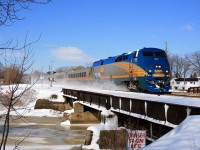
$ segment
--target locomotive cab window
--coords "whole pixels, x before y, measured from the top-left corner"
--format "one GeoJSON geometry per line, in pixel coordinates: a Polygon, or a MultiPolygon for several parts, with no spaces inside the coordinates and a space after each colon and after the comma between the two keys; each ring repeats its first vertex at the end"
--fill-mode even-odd
{"type": "Polygon", "coordinates": [[[155,52],[155,56],[164,57],[166,57],[166,53],[164,52],[155,52]]]}
{"type": "Polygon", "coordinates": [[[153,56],[154,53],[152,52],[143,52],[143,56],[153,56]]]}
{"type": "Polygon", "coordinates": [[[118,56],[115,61],[116,62],[120,62],[122,60],[122,56],[118,56]]]}

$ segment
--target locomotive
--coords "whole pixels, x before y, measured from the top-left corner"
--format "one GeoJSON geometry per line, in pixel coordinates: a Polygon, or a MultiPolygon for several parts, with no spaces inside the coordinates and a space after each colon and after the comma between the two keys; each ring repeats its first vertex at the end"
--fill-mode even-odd
{"type": "Polygon", "coordinates": [[[165,51],[157,48],[143,48],[138,50],[111,57],[104,59],[99,60],[93,63],[92,67],[86,68],[82,68],[76,69],[71,71],[67,73],[68,80],[73,81],[92,82],[96,82],[100,84],[101,81],[113,81],[116,85],[120,85],[124,84],[132,91],[142,91],[152,93],[164,93],[169,91],[170,87],[169,79],[170,75],[170,68],[167,57],[165,51]]]}

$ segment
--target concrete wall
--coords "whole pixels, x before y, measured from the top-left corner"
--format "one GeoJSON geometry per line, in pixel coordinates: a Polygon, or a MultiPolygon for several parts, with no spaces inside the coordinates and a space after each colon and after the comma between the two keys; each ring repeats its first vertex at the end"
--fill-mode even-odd
{"type": "Polygon", "coordinates": [[[38,99],[36,102],[34,110],[35,109],[50,109],[57,110],[62,112],[66,110],[72,109],[72,107],[71,107],[67,104],[66,104],[63,102],[54,102],[50,101],[47,99],[38,99]]]}
{"type": "Polygon", "coordinates": [[[99,118],[93,114],[94,113],[88,111],[84,112],[84,106],[82,104],[78,103],[74,103],[74,114],[73,112],[70,116],[70,123],[73,123],[71,124],[76,123],[96,123],[100,122],[100,118],[99,118]]]}
{"type": "Polygon", "coordinates": [[[101,130],[100,133],[100,137],[98,141],[96,142],[99,144],[99,148],[102,149],[119,149],[123,150],[123,149],[125,150],[127,146],[127,131],[125,130],[101,130]]]}

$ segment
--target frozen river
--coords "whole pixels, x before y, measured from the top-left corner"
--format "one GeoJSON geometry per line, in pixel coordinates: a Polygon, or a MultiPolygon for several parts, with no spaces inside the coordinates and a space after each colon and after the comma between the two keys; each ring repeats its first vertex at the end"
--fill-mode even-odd
{"type": "MultiPolygon", "coordinates": [[[[89,125],[82,125],[78,124],[69,126],[61,126],[60,123],[62,118],[60,117],[26,117],[26,118],[22,120],[16,119],[18,120],[13,120],[11,121],[10,132],[8,142],[8,147],[5,149],[13,149],[16,143],[21,141],[24,137],[29,136],[19,145],[20,149],[33,150],[46,149],[50,149],[55,150],[62,149],[81,149],[81,145],[85,144],[84,143],[86,130],[89,125]]],[[[2,118],[0,118],[0,130],[0,134],[2,134],[2,118]]]]}

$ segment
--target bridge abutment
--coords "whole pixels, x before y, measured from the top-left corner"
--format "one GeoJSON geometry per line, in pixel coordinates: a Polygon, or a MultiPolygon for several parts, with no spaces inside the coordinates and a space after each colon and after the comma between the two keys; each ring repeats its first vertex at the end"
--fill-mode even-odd
{"type": "Polygon", "coordinates": [[[96,110],[90,111],[85,111],[84,107],[85,106],[81,104],[76,102],[76,103],[73,104],[74,112],[69,114],[70,113],[64,113],[63,117],[63,121],[69,120],[71,124],[83,124],[98,123],[100,122],[100,117],[98,117],[98,112],[96,110]]]}

